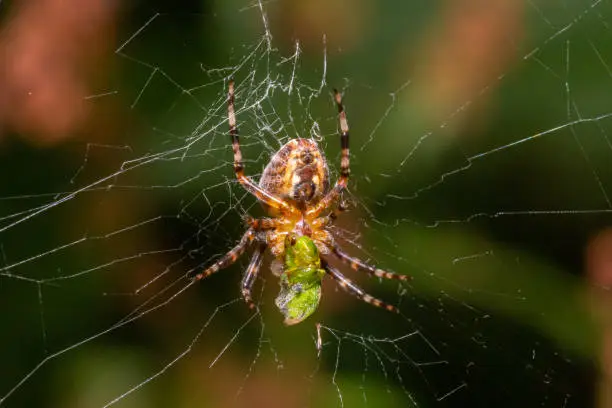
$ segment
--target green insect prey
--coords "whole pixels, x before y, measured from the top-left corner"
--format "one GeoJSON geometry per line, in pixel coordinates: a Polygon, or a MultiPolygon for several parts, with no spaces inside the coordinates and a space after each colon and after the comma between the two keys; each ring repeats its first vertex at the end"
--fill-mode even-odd
{"type": "Polygon", "coordinates": [[[275,301],[275,303],[285,317],[284,324],[291,325],[299,323],[308,317],[317,309],[321,296],[321,281],[326,272],[322,269],[318,250],[313,240],[305,235],[295,238],[287,238],[284,262],[284,270],[280,279],[281,290],[275,301]]]}

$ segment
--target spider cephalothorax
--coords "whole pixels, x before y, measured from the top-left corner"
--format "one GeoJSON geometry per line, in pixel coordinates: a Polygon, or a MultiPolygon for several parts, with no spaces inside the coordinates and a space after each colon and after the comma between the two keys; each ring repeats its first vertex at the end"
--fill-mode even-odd
{"type": "Polygon", "coordinates": [[[276,152],[264,170],[258,185],[245,176],[236,123],[234,103],[234,83],[230,80],[228,100],[228,118],[234,157],[234,170],[241,185],[258,199],[273,218],[247,219],[249,227],[237,246],[204,271],[196,276],[196,280],[202,279],[221,269],[231,265],[250,245],[255,244],[253,256],[242,281],[242,294],[246,302],[252,307],[251,289],[261,266],[264,251],[268,248],[276,259],[271,269],[280,277],[281,291],[275,302],[284,315],[286,324],[295,324],[302,321],[316,310],[320,299],[321,278],[327,273],[344,289],[366,302],[394,312],[398,309],[367,294],[326,261],[324,256],[332,254],[355,270],[361,270],[378,277],[390,279],[406,280],[409,276],[383,271],[345,253],[332,236],[329,227],[343,206],[336,204],[342,191],[347,185],[349,174],[349,130],[340,94],[334,90],[334,96],[338,109],[340,126],[341,156],[340,175],[334,187],[330,187],[328,166],[323,154],[314,140],[297,138],[290,140],[276,152]]]}

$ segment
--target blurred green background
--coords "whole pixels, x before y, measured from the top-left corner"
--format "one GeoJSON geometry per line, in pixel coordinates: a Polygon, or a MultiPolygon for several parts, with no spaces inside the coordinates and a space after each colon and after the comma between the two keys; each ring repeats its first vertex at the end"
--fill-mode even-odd
{"type": "Polygon", "coordinates": [[[612,406],[609,388],[611,332],[607,288],[612,280],[610,217],[612,102],[612,5],[609,1],[523,2],[512,0],[411,1],[209,2],[114,2],[87,0],[75,5],[53,0],[0,4],[1,46],[5,62],[0,87],[0,406],[87,407],[113,405],[125,407],[461,406],[556,407],[612,406]],[[346,273],[374,295],[401,307],[402,316],[391,315],[359,302],[326,283],[320,312],[298,327],[285,328],[273,301],[279,286],[265,265],[257,291],[262,313],[253,315],[239,299],[238,283],[249,258],[192,287],[188,279],[230,248],[244,230],[241,216],[264,214],[234,181],[226,128],[226,88],[229,77],[236,78],[238,117],[248,173],[256,178],[275,150],[290,138],[315,136],[327,154],[332,174],[337,175],[339,146],[332,88],[342,90],[351,129],[350,213],[343,214],[336,232],[347,251],[384,268],[414,276],[407,286],[346,273]],[[322,322],[323,351],[317,359],[316,322],[322,322]]]}

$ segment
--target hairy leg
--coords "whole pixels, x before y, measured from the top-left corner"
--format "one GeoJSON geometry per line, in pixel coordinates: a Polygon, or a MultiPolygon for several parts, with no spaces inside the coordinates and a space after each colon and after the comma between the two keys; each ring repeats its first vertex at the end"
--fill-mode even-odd
{"type": "Polygon", "coordinates": [[[353,282],[344,276],[340,271],[323,260],[322,261],[322,265],[324,269],[344,290],[365,302],[392,312],[399,313],[399,310],[395,307],[369,295],[353,282]]]}
{"type": "Polygon", "coordinates": [[[205,278],[211,275],[221,269],[223,269],[233,264],[244,252],[253,240],[255,237],[255,231],[253,228],[249,228],[245,233],[238,244],[221,258],[205,270],[194,277],[193,280],[197,281],[205,278]]]}
{"type": "Polygon", "coordinates": [[[309,217],[315,217],[328,208],[337,200],[340,194],[347,186],[350,172],[349,136],[349,128],[340,93],[336,90],[334,90],[334,97],[338,108],[340,129],[341,155],[340,177],[338,179],[334,187],[312,208],[305,213],[309,217]]]}
{"type": "Polygon", "coordinates": [[[244,173],[244,167],[236,121],[234,102],[234,81],[229,81],[228,104],[228,119],[230,130],[230,135],[232,143],[234,158],[234,170],[237,178],[241,185],[249,192],[254,195],[257,199],[270,207],[283,210],[287,212],[296,212],[297,210],[281,199],[272,195],[263,189],[247,177],[244,173]]]}
{"type": "Polygon", "coordinates": [[[256,249],[252,256],[251,260],[242,280],[241,286],[242,290],[242,295],[245,301],[251,309],[255,307],[254,302],[253,304],[251,293],[253,285],[256,279],[261,266],[263,260],[263,256],[266,246],[265,244],[260,244],[256,249]]]}
{"type": "Polygon", "coordinates": [[[327,251],[333,253],[336,257],[356,271],[362,270],[369,274],[380,278],[406,281],[412,278],[408,275],[404,275],[386,271],[368,264],[357,257],[353,257],[346,253],[335,241],[329,232],[325,230],[317,231],[315,239],[329,249],[327,251]]]}

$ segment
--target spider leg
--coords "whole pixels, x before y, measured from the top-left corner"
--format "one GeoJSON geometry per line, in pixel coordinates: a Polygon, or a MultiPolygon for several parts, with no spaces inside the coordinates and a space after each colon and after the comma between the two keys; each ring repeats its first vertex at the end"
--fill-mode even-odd
{"type": "Polygon", "coordinates": [[[258,200],[271,207],[277,209],[281,209],[289,213],[297,211],[291,205],[267,192],[247,177],[244,173],[244,167],[240,145],[238,132],[236,124],[236,119],[234,103],[234,81],[229,81],[228,104],[228,119],[234,157],[234,170],[237,178],[240,183],[247,191],[255,196],[258,200]]]}
{"type": "Polygon", "coordinates": [[[373,305],[377,307],[380,307],[392,312],[399,313],[399,310],[394,306],[386,303],[368,294],[362,289],[342,274],[339,270],[332,266],[322,259],[322,266],[327,273],[347,292],[355,296],[365,302],[373,305]]]}
{"type": "Polygon", "coordinates": [[[342,213],[348,210],[348,206],[345,201],[341,201],[333,211],[329,215],[322,217],[318,217],[313,220],[312,223],[313,228],[319,229],[332,224],[339,216],[342,213]]]}
{"type": "Polygon", "coordinates": [[[255,231],[253,228],[249,228],[245,233],[238,244],[221,258],[202,272],[196,275],[192,280],[197,281],[203,279],[218,271],[231,265],[241,256],[249,245],[255,238],[255,231]]]}
{"type": "Polygon", "coordinates": [[[323,344],[322,340],[321,331],[321,325],[318,321],[316,324],[317,337],[316,342],[317,354],[317,358],[319,358],[321,353],[323,344]]]}
{"type": "Polygon", "coordinates": [[[336,243],[329,231],[325,230],[320,230],[315,232],[314,240],[328,250],[322,253],[332,253],[339,259],[350,266],[354,271],[362,270],[369,274],[369,275],[387,279],[393,279],[405,281],[410,280],[410,276],[385,271],[369,264],[356,257],[352,257],[343,250],[341,246],[336,243]]]}
{"type": "Polygon", "coordinates": [[[284,224],[288,224],[287,220],[279,218],[254,218],[250,216],[246,218],[246,223],[252,228],[256,230],[261,231],[269,230],[278,228],[284,224]]]}
{"type": "Polygon", "coordinates": [[[409,276],[385,271],[374,266],[370,265],[355,257],[353,257],[348,254],[336,243],[332,241],[326,244],[331,247],[333,254],[343,262],[350,265],[351,269],[356,270],[354,271],[363,270],[369,274],[380,278],[402,280],[404,282],[412,278],[409,276]]]}
{"type": "Polygon", "coordinates": [[[343,201],[339,202],[337,206],[328,217],[329,217],[330,221],[331,222],[335,221],[339,216],[342,213],[348,210],[348,205],[346,201],[342,200],[343,201]]]}
{"type": "Polygon", "coordinates": [[[334,97],[337,105],[339,116],[341,151],[341,160],[340,175],[334,187],[312,208],[305,213],[310,217],[315,217],[327,208],[338,198],[340,194],[347,186],[350,172],[349,138],[349,129],[345,111],[342,102],[342,98],[339,92],[334,89],[334,97]]]}
{"type": "Polygon", "coordinates": [[[251,293],[252,287],[256,279],[262,263],[263,259],[263,254],[266,248],[266,244],[260,244],[254,252],[241,284],[242,291],[242,295],[245,301],[252,310],[255,306],[252,301],[251,293]]]}

